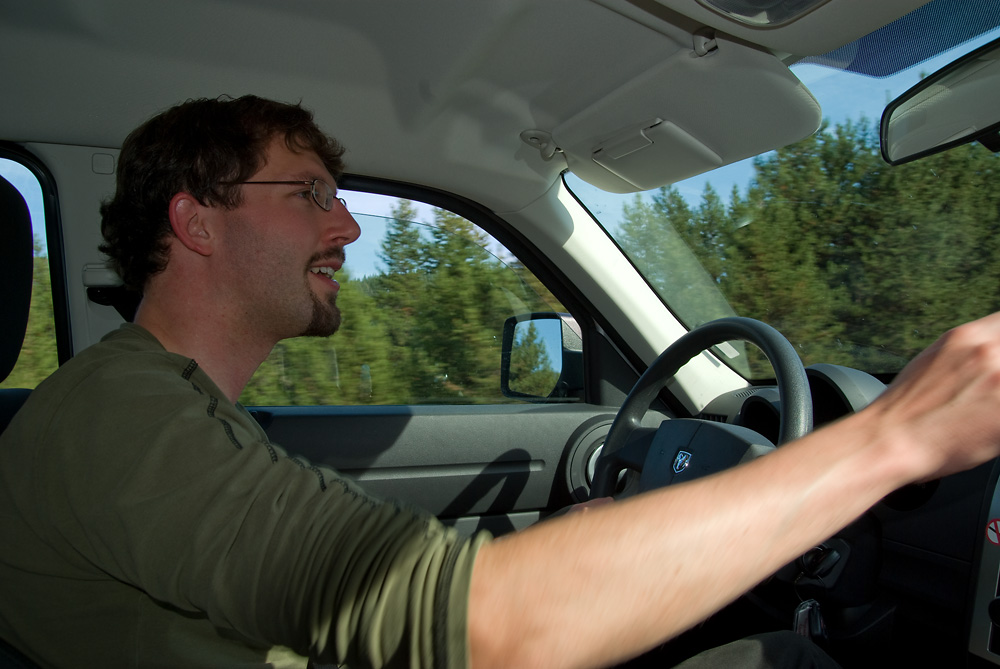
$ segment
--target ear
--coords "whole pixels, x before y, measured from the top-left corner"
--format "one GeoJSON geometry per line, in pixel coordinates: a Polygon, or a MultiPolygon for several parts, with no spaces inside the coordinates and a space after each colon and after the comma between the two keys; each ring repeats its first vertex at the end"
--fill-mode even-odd
{"type": "Polygon", "coordinates": [[[213,254],[216,241],[211,224],[212,209],[202,204],[191,194],[184,192],[179,192],[173,196],[169,204],[168,214],[170,223],[175,236],[186,248],[200,255],[207,256],[213,254]]]}

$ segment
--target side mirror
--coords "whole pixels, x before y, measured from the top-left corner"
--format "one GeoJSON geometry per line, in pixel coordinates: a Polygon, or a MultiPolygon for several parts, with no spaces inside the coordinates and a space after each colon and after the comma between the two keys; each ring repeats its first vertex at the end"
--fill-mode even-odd
{"type": "Polygon", "coordinates": [[[507,397],[529,401],[582,401],[584,396],[582,335],[578,324],[569,314],[547,313],[530,313],[507,318],[503,331],[500,384],[502,394],[507,397]]]}
{"type": "Polygon", "coordinates": [[[888,105],[881,118],[880,139],[883,158],[891,165],[901,164],[977,140],[993,152],[1000,150],[1000,39],[994,41],[960,58],[929,76],[888,105]]]}

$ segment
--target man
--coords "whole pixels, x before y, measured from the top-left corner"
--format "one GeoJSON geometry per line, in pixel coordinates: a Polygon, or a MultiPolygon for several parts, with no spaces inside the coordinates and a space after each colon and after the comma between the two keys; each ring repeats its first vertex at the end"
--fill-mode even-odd
{"type": "Polygon", "coordinates": [[[335,276],[360,229],[335,193],[342,149],[317,129],[302,108],[249,98],[193,101],[165,113],[136,130],[123,144],[116,196],[102,208],[105,249],[125,282],[144,293],[134,321],[79,355],[39,387],[3,436],[0,580],[0,635],[44,664],[58,666],[305,666],[302,656],[376,666],[412,656],[458,667],[464,663],[465,603],[474,552],[483,539],[465,543],[433,519],[370,498],[334,473],[286,456],[235,403],[245,383],[278,340],[302,334],[330,335],[340,323],[335,276]]]}
{"type": "Polygon", "coordinates": [[[125,281],[144,294],[135,321],[71,360],[36,390],[0,442],[0,592],[0,635],[45,663],[60,666],[212,666],[245,665],[304,666],[302,656],[363,666],[605,666],[647,650],[699,622],[908,482],[949,474],[995,457],[1000,449],[1000,317],[993,316],[952,331],[910,364],[897,381],[871,408],[744,466],[693,483],[568,515],[496,541],[461,538],[426,515],[374,499],[333,472],[285,455],[235,402],[243,387],[276,342],[288,336],[332,334],[339,322],[334,275],[360,230],[335,194],[342,150],[299,107],[248,98],[191,101],[155,117],[130,135],[122,148],[116,195],[103,209],[104,248],[125,281]]]}

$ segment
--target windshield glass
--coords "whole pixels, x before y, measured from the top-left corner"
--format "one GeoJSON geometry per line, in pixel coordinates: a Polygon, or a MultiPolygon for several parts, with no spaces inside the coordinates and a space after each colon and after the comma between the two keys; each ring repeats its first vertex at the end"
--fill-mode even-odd
{"type": "MultiPolygon", "coordinates": [[[[928,74],[999,35],[994,23],[969,26],[969,12],[950,11],[931,15],[936,35],[950,36],[952,42],[914,50],[905,31],[884,30],[880,41],[871,36],[830,54],[793,65],[791,69],[812,92],[823,109],[824,123],[814,135],[796,144],[643,194],[617,195],[600,191],[568,173],[566,183],[592,212],[683,323],[689,328],[734,313],[763,320],[780,330],[798,350],[805,364],[828,362],[859,368],[874,374],[891,375],[950,327],[1000,309],[1000,193],[992,181],[1000,171],[997,156],[977,143],[897,167],[888,167],[879,154],[878,123],[885,105],[928,74]],[[939,23],[946,20],[962,24],[949,31],[939,23]]],[[[774,376],[763,358],[741,355],[730,363],[740,373],[757,380],[774,376]]],[[[949,0],[937,0],[926,8],[954,6],[949,0]]]]}

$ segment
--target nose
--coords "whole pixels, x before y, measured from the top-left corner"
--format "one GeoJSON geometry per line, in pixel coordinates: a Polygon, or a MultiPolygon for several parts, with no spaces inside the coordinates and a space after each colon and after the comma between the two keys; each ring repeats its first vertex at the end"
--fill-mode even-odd
{"type": "Polygon", "coordinates": [[[325,237],[330,245],[343,246],[352,243],[358,239],[361,233],[359,225],[342,200],[335,199],[328,216],[324,217],[326,226],[325,237]]]}

